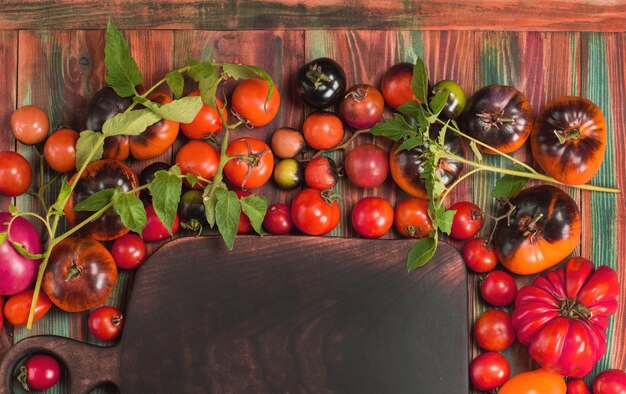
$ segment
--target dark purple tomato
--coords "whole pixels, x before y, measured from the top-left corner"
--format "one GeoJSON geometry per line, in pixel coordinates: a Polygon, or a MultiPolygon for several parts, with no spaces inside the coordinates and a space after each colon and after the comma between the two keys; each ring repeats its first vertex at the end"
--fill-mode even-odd
{"type": "Polygon", "coordinates": [[[102,127],[105,121],[126,110],[132,103],[132,98],[129,97],[125,98],[118,96],[112,88],[107,86],[95,93],[88,105],[86,121],[86,130],[102,131],[102,127]]]}
{"type": "Polygon", "coordinates": [[[318,58],[300,68],[297,73],[295,79],[296,91],[301,99],[310,106],[319,109],[323,109],[338,103],[343,96],[346,86],[345,73],[341,66],[333,60],[329,58],[318,58]]]}
{"type": "Polygon", "coordinates": [[[446,119],[457,119],[462,113],[466,104],[466,96],[464,91],[457,82],[449,80],[442,80],[434,85],[431,91],[432,96],[439,94],[441,92],[447,93],[448,97],[440,116],[446,119]]]}
{"type": "Polygon", "coordinates": [[[263,228],[269,233],[275,235],[283,235],[289,233],[293,227],[293,223],[291,217],[290,207],[285,204],[280,203],[276,203],[269,206],[262,224],[263,228]]]}
{"type": "MultiPolygon", "coordinates": [[[[168,171],[171,166],[172,165],[164,162],[154,162],[144,168],[141,172],[139,176],[139,185],[142,186],[147,184],[151,182],[154,178],[156,172],[161,170],[168,171]]],[[[152,198],[149,189],[144,189],[140,191],[140,197],[142,201],[146,204],[150,203],[152,198]]]]}
{"type": "Polygon", "coordinates": [[[372,188],[381,185],[385,180],[389,173],[389,159],[385,150],[373,144],[364,144],[354,148],[348,152],[345,159],[344,168],[347,176],[354,185],[364,188],[372,188]]]}

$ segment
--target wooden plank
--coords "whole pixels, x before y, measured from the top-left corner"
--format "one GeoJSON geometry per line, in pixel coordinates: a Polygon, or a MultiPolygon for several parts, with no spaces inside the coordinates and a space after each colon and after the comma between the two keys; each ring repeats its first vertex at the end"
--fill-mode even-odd
{"type": "Polygon", "coordinates": [[[294,0],[281,0],[269,2],[261,0],[245,1],[211,1],[189,0],[158,2],[147,0],[102,3],[94,0],[64,0],[52,2],[43,2],[35,0],[5,0],[0,8],[0,29],[104,29],[110,16],[122,29],[207,29],[220,30],[243,29],[365,29],[476,30],[593,31],[623,31],[626,27],[626,5],[623,1],[610,2],[575,0],[560,1],[556,0],[527,0],[520,2],[481,0],[469,2],[451,2],[443,0],[397,2],[390,0],[376,2],[327,0],[315,4],[294,0]]]}

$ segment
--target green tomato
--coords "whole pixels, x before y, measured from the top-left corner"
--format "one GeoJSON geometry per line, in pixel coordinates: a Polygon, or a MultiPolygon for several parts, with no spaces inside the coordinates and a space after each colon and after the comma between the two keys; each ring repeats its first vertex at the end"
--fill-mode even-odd
{"type": "Polygon", "coordinates": [[[449,80],[442,80],[434,85],[431,91],[432,97],[440,92],[448,92],[449,94],[447,101],[440,115],[442,117],[446,119],[455,119],[459,117],[463,111],[466,104],[466,95],[460,85],[453,81],[449,80]]]}
{"type": "Polygon", "coordinates": [[[273,176],[274,180],[279,187],[285,190],[291,190],[301,185],[303,178],[303,174],[302,167],[298,161],[294,159],[284,159],[277,163],[274,169],[273,176]]]}

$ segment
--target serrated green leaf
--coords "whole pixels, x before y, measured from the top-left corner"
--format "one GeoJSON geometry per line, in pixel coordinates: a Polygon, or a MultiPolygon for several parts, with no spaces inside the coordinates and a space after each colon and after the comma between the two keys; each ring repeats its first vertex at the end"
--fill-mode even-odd
{"type": "Polygon", "coordinates": [[[145,209],[139,197],[131,193],[121,193],[116,191],[118,194],[114,200],[113,208],[120,217],[124,225],[132,231],[140,234],[146,225],[147,218],[145,209]]]}
{"type": "Polygon", "coordinates": [[[415,129],[412,129],[411,127],[402,116],[398,114],[394,114],[394,117],[377,123],[371,128],[370,133],[375,136],[383,136],[392,140],[397,141],[408,137],[415,133],[415,129]]]}
{"type": "Polygon", "coordinates": [[[415,243],[412,248],[407,257],[407,269],[409,272],[426,264],[434,255],[436,251],[437,247],[437,240],[430,237],[425,237],[427,238],[422,238],[415,243]]]}
{"type": "Polygon", "coordinates": [[[416,135],[408,138],[403,141],[396,149],[394,153],[397,153],[403,150],[409,150],[423,145],[423,140],[421,136],[420,135],[416,135]]]}
{"type": "Polygon", "coordinates": [[[203,192],[203,203],[205,210],[205,216],[210,227],[213,228],[215,225],[215,209],[217,201],[216,192],[209,196],[210,187],[211,189],[211,184],[208,184],[205,188],[203,192]]]}
{"type": "Polygon", "coordinates": [[[162,105],[151,101],[142,97],[134,97],[133,100],[143,105],[159,116],[160,118],[182,123],[188,123],[192,122],[202,107],[203,103],[201,97],[197,96],[187,96],[162,105]]]}
{"type": "Polygon", "coordinates": [[[440,146],[445,146],[445,140],[447,132],[449,125],[449,120],[445,122],[445,123],[442,127],[439,132],[437,141],[440,146]]]}
{"type": "Polygon", "coordinates": [[[190,68],[187,72],[190,77],[196,82],[199,82],[200,80],[208,78],[216,74],[217,70],[216,66],[207,62],[201,62],[187,57],[187,62],[190,68]]]}
{"type": "Polygon", "coordinates": [[[8,210],[11,215],[14,216],[18,213],[18,210],[16,206],[11,202],[9,205],[8,210]]]}
{"type": "Polygon", "coordinates": [[[199,82],[199,88],[201,95],[202,101],[207,105],[216,110],[217,110],[217,106],[215,98],[217,90],[219,84],[222,80],[216,75],[210,77],[201,79],[199,82]]]}
{"type": "Polygon", "coordinates": [[[34,254],[28,251],[22,244],[12,240],[10,240],[11,245],[23,256],[29,259],[36,260],[38,260],[44,258],[44,254],[34,254]]]}
{"type": "Polygon", "coordinates": [[[252,226],[257,233],[261,235],[265,235],[266,233],[262,227],[262,223],[266,213],[269,204],[267,198],[257,195],[248,195],[250,196],[245,196],[240,199],[241,208],[244,213],[249,219],[252,226]]]}
{"type": "Polygon", "coordinates": [[[416,121],[420,118],[420,113],[424,114],[424,109],[421,104],[415,101],[409,101],[400,105],[397,109],[397,111],[410,117],[416,121]]]}
{"type": "Polygon", "coordinates": [[[58,195],[56,201],[52,204],[51,208],[51,212],[53,212],[57,214],[64,215],[64,210],[66,198],[70,195],[71,191],[71,187],[66,176],[64,176],[61,181],[61,187],[58,195]]]}
{"type": "MultiPolygon", "coordinates": [[[[530,179],[507,174],[498,179],[496,183],[492,192],[492,197],[497,198],[512,198],[528,183],[530,179]]],[[[527,172],[525,168],[519,164],[515,164],[510,168],[516,171],[527,172]]]]}
{"type": "Polygon", "coordinates": [[[183,94],[184,84],[184,78],[181,72],[177,70],[174,70],[167,73],[165,78],[167,83],[175,98],[181,98],[183,94]]]}
{"type": "Polygon", "coordinates": [[[198,177],[190,173],[189,173],[185,175],[187,181],[192,188],[196,185],[198,181],[198,177]]]}
{"type": "Polygon", "coordinates": [[[453,220],[456,211],[452,210],[446,210],[442,207],[436,210],[436,217],[434,222],[436,223],[436,228],[449,235],[450,234],[453,220]]]}
{"type": "Polygon", "coordinates": [[[229,250],[232,250],[237,231],[241,207],[240,202],[234,191],[227,191],[224,189],[218,188],[215,192],[217,200],[215,210],[215,218],[218,229],[225,243],[229,250]]]}
{"type": "Polygon", "coordinates": [[[140,85],[143,79],[136,62],[133,58],[128,45],[123,36],[109,19],[107,27],[105,49],[105,61],[106,73],[105,80],[115,91],[120,97],[128,97],[136,94],[135,86],[140,85]]]}
{"type": "Polygon", "coordinates": [[[128,112],[120,113],[111,118],[107,119],[103,124],[102,131],[105,136],[124,135],[140,135],[149,126],[161,120],[161,117],[151,110],[146,108],[146,109],[133,110],[128,112]]]}
{"type": "Polygon", "coordinates": [[[439,92],[429,100],[429,106],[432,113],[435,117],[439,116],[439,115],[445,106],[449,96],[449,92],[445,90],[439,92]]]}
{"type": "Polygon", "coordinates": [[[470,141],[470,147],[475,156],[477,161],[482,163],[483,157],[477,145],[474,141],[470,141]]]}
{"type": "Polygon", "coordinates": [[[182,179],[176,175],[164,170],[156,171],[154,178],[149,184],[148,188],[152,196],[152,201],[155,212],[170,234],[175,218],[181,194],[182,186],[182,179]]]}
{"type": "Polygon", "coordinates": [[[423,61],[419,58],[418,58],[413,68],[413,73],[411,83],[412,89],[415,96],[421,103],[426,103],[428,90],[428,75],[426,67],[423,61]]]}
{"type": "Polygon", "coordinates": [[[101,209],[111,202],[115,189],[103,189],[93,194],[84,200],[80,202],[74,206],[74,211],[78,212],[83,211],[95,212],[101,209]]]}
{"type": "Polygon", "coordinates": [[[80,169],[87,160],[89,154],[92,149],[97,146],[95,153],[90,159],[89,162],[93,162],[102,158],[103,152],[103,148],[104,136],[100,133],[90,130],[85,130],[80,133],[79,138],[76,144],[76,168],[80,169]]]}

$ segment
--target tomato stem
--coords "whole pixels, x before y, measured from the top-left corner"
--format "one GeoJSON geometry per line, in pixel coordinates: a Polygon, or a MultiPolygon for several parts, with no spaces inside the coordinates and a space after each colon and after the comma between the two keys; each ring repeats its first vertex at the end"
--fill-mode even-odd
{"type": "Polygon", "coordinates": [[[359,136],[365,133],[369,133],[371,129],[367,128],[368,129],[361,129],[354,132],[351,137],[341,144],[333,148],[329,149],[320,150],[313,155],[312,158],[315,158],[320,156],[325,153],[331,152],[337,150],[344,150],[348,149],[349,145],[359,136]]]}

